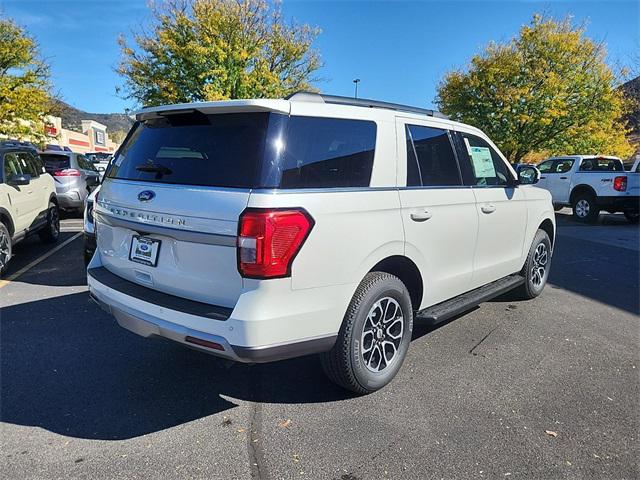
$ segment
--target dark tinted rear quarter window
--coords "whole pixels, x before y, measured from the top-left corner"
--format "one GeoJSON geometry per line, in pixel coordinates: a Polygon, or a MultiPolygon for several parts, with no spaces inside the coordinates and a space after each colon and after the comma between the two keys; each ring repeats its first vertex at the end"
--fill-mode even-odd
{"type": "Polygon", "coordinates": [[[461,186],[462,181],[453,149],[446,130],[429,127],[410,125],[406,125],[407,147],[407,186],[461,186]]]}
{"type": "Polygon", "coordinates": [[[376,123],[368,121],[328,118],[293,116],[289,119],[286,137],[280,161],[281,178],[279,187],[285,189],[300,188],[369,187],[374,157],[376,134],[376,123]]]}

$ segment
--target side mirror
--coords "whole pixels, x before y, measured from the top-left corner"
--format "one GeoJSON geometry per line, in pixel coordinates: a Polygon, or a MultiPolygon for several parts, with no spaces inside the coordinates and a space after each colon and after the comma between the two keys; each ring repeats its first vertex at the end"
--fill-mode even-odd
{"type": "Polygon", "coordinates": [[[25,186],[30,184],[31,179],[31,175],[26,174],[22,174],[20,175],[14,175],[10,177],[7,183],[11,185],[18,186],[25,186]]]}
{"type": "Polygon", "coordinates": [[[524,185],[530,185],[538,183],[540,179],[541,174],[538,168],[533,166],[527,165],[520,165],[517,169],[518,179],[518,183],[524,185]]]}

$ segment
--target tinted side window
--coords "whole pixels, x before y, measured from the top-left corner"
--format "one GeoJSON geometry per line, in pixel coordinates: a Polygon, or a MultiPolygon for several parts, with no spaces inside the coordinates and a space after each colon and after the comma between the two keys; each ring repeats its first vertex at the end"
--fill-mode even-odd
{"type": "Polygon", "coordinates": [[[4,155],[4,177],[6,182],[15,175],[21,175],[28,172],[23,171],[22,163],[20,161],[16,153],[11,152],[4,155]]]}
{"type": "Polygon", "coordinates": [[[574,160],[568,159],[564,159],[560,160],[557,160],[554,166],[553,173],[565,173],[571,170],[572,166],[573,166],[574,160]]]}
{"type": "Polygon", "coordinates": [[[483,139],[474,135],[465,133],[461,133],[463,144],[463,150],[471,167],[473,177],[470,182],[472,185],[483,186],[506,186],[509,182],[511,175],[506,164],[492,147],[483,139]]]}
{"type": "Polygon", "coordinates": [[[446,130],[422,126],[406,125],[408,155],[407,156],[407,186],[419,185],[426,186],[456,186],[462,183],[456,159],[446,130]]]}
{"type": "Polygon", "coordinates": [[[83,155],[78,155],[77,159],[80,167],[82,169],[93,171],[97,171],[95,167],[92,162],[91,162],[83,155]]]}
{"type": "Polygon", "coordinates": [[[286,137],[281,155],[280,164],[281,171],[280,188],[369,187],[374,157],[376,134],[376,126],[374,122],[355,120],[327,118],[293,116],[289,119],[286,137]]]}
{"type": "Polygon", "coordinates": [[[17,154],[23,164],[23,170],[35,178],[39,177],[42,172],[42,168],[40,163],[36,156],[29,152],[21,152],[17,154]]]}
{"type": "Polygon", "coordinates": [[[549,160],[539,164],[537,168],[539,169],[541,173],[551,173],[553,169],[553,165],[555,161],[556,160],[549,160]]]}
{"type": "Polygon", "coordinates": [[[579,168],[580,171],[624,171],[623,166],[621,161],[612,159],[600,158],[590,158],[586,159],[583,159],[581,164],[579,168]]]}

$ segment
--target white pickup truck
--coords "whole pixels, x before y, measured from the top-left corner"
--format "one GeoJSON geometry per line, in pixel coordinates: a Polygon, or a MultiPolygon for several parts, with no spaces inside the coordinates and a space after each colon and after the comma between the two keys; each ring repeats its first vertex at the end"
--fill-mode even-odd
{"type": "Polygon", "coordinates": [[[638,194],[638,173],[625,172],[622,160],[616,157],[585,155],[577,155],[549,158],[538,165],[541,175],[538,186],[551,192],[554,208],[558,210],[565,206],[572,206],[573,214],[577,220],[590,223],[597,221],[600,211],[604,210],[610,213],[623,212],[626,218],[633,223],[637,223],[640,209],[640,202],[638,194]]]}

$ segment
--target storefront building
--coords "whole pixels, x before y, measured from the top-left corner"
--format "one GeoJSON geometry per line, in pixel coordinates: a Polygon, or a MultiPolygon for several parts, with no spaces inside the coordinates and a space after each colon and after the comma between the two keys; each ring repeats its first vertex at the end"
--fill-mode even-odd
{"type": "Polygon", "coordinates": [[[66,129],[62,127],[62,120],[60,117],[48,116],[45,131],[48,137],[47,144],[47,149],[57,149],[70,150],[74,152],[81,153],[99,152],[112,153],[120,146],[109,139],[106,126],[93,120],[82,120],[82,133],[66,129]]]}

